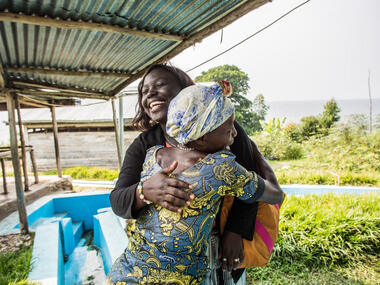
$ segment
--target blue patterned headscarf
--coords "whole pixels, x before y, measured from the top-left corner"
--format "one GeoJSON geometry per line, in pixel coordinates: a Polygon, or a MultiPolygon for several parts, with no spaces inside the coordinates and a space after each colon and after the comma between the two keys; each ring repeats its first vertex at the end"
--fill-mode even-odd
{"type": "Polygon", "coordinates": [[[191,141],[193,141],[214,130],[226,121],[234,112],[234,106],[230,99],[223,95],[223,92],[219,85],[215,83],[210,87],[199,85],[193,85],[183,89],[170,103],[168,110],[168,114],[166,126],[167,134],[177,140],[178,143],[184,145],[191,141]]]}

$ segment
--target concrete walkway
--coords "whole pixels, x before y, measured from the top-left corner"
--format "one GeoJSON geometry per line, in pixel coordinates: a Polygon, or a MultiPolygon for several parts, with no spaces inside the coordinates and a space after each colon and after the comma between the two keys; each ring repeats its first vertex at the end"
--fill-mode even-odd
{"type": "MultiPolygon", "coordinates": [[[[39,184],[30,184],[30,190],[24,193],[25,204],[28,205],[30,204],[39,198],[46,195],[67,191],[72,191],[73,187],[71,177],[69,176],[64,176],[60,178],[56,176],[39,176],[39,184]]],[[[15,185],[13,177],[7,177],[7,185],[8,193],[4,194],[3,184],[1,180],[0,191],[0,221],[6,217],[13,212],[17,210],[17,198],[15,185]]],[[[29,181],[34,181],[34,177],[30,176],[29,181]]]]}

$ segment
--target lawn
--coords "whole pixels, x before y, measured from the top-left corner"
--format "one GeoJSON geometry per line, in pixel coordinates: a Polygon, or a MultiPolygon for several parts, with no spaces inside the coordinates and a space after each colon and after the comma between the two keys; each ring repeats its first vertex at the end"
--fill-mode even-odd
{"type": "Polygon", "coordinates": [[[380,187],[380,172],[371,169],[356,171],[345,169],[342,170],[336,169],[330,164],[318,163],[307,158],[295,160],[282,160],[284,161],[269,160],[269,163],[274,171],[280,184],[304,184],[333,185],[348,186],[346,185],[359,186],[380,187]]]}
{"type": "Polygon", "coordinates": [[[281,210],[280,232],[279,239],[276,245],[269,265],[262,268],[248,268],[248,284],[380,284],[380,193],[360,195],[335,195],[331,194],[319,196],[309,195],[302,197],[288,196],[281,210]]]}

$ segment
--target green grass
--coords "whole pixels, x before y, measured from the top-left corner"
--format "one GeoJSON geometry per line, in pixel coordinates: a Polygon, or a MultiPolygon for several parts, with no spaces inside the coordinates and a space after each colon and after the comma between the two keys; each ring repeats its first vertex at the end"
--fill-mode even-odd
{"type": "Polygon", "coordinates": [[[0,285],[15,284],[32,284],[25,281],[31,268],[32,246],[23,246],[20,250],[3,254],[0,254],[0,285]]]}
{"type": "Polygon", "coordinates": [[[274,249],[271,260],[268,266],[261,268],[249,268],[248,273],[248,284],[379,284],[380,276],[380,212],[380,194],[373,194],[359,195],[335,195],[331,194],[319,196],[309,195],[302,197],[288,196],[281,210],[280,232],[279,239],[274,249]]]}
{"type": "Polygon", "coordinates": [[[256,284],[260,285],[273,284],[283,285],[287,284],[291,285],[296,284],[318,285],[323,284],[341,285],[352,284],[358,285],[369,284],[367,285],[379,284],[380,276],[380,265],[369,262],[367,263],[359,263],[354,266],[322,266],[317,267],[304,265],[304,264],[295,262],[290,264],[285,264],[282,262],[271,261],[269,265],[263,268],[249,268],[247,271],[247,284],[256,284]]]}
{"type": "Polygon", "coordinates": [[[364,171],[337,170],[331,165],[324,163],[317,163],[306,158],[298,160],[278,161],[268,161],[273,169],[280,184],[308,184],[331,185],[342,185],[365,186],[380,186],[380,172],[371,169],[364,171]]]}
{"type": "MultiPolygon", "coordinates": [[[[73,179],[94,180],[112,181],[116,178],[118,177],[119,171],[114,169],[99,168],[97,167],[78,166],[78,167],[69,168],[65,169],[62,170],[63,175],[70,175],[73,179]]],[[[49,171],[41,173],[41,175],[55,175],[58,173],[55,171],[49,171]]]]}

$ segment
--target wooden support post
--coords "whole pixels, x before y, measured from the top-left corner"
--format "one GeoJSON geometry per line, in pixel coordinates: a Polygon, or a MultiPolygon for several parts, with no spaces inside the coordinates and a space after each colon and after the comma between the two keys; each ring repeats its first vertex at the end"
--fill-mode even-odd
{"type": "Polygon", "coordinates": [[[37,167],[35,160],[34,154],[34,150],[33,147],[30,151],[30,158],[32,163],[32,167],[34,174],[35,184],[38,184],[39,182],[38,172],[37,167]]]}
{"type": "Polygon", "coordinates": [[[21,173],[20,166],[18,151],[17,139],[16,126],[16,122],[14,110],[15,110],[15,105],[14,100],[11,94],[8,91],[6,94],[7,101],[7,105],[9,121],[10,138],[11,146],[12,162],[14,171],[14,175],[17,197],[17,201],[18,209],[20,224],[20,229],[22,233],[29,233],[27,216],[24,198],[24,193],[22,185],[21,173]]]}
{"type": "Polygon", "coordinates": [[[51,106],[50,108],[51,112],[53,128],[54,143],[55,147],[56,164],[58,177],[62,178],[62,172],[60,162],[59,144],[58,139],[58,127],[56,119],[55,106],[51,106]]]}
{"type": "Polygon", "coordinates": [[[119,140],[119,128],[116,115],[115,100],[116,99],[112,99],[111,101],[112,105],[113,118],[115,135],[117,151],[118,163],[119,169],[121,169],[121,163],[122,159],[121,154],[119,140]]]}
{"type": "Polygon", "coordinates": [[[123,98],[121,95],[119,98],[119,132],[120,148],[121,164],[123,163],[124,147],[124,122],[123,102],[123,98]]]}
{"type": "Polygon", "coordinates": [[[0,159],[1,163],[2,171],[3,182],[3,186],[4,194],[8,194],[6,179],[6,172],[4,160],[3,158],[0,159]]]}
{"type": "Polygon", "coordinates": [[[18,123],[19,129],[19,133],[21,145],[22,155],[22,163],[24,179],[24,191],[29,191],[28,168],[27,170],[27,159],[26,155],[25,142],[23,128],[22,124],[20,106],[18,98],[18,95],[14,95],[15,103],[17,111],[18,123]]]}

